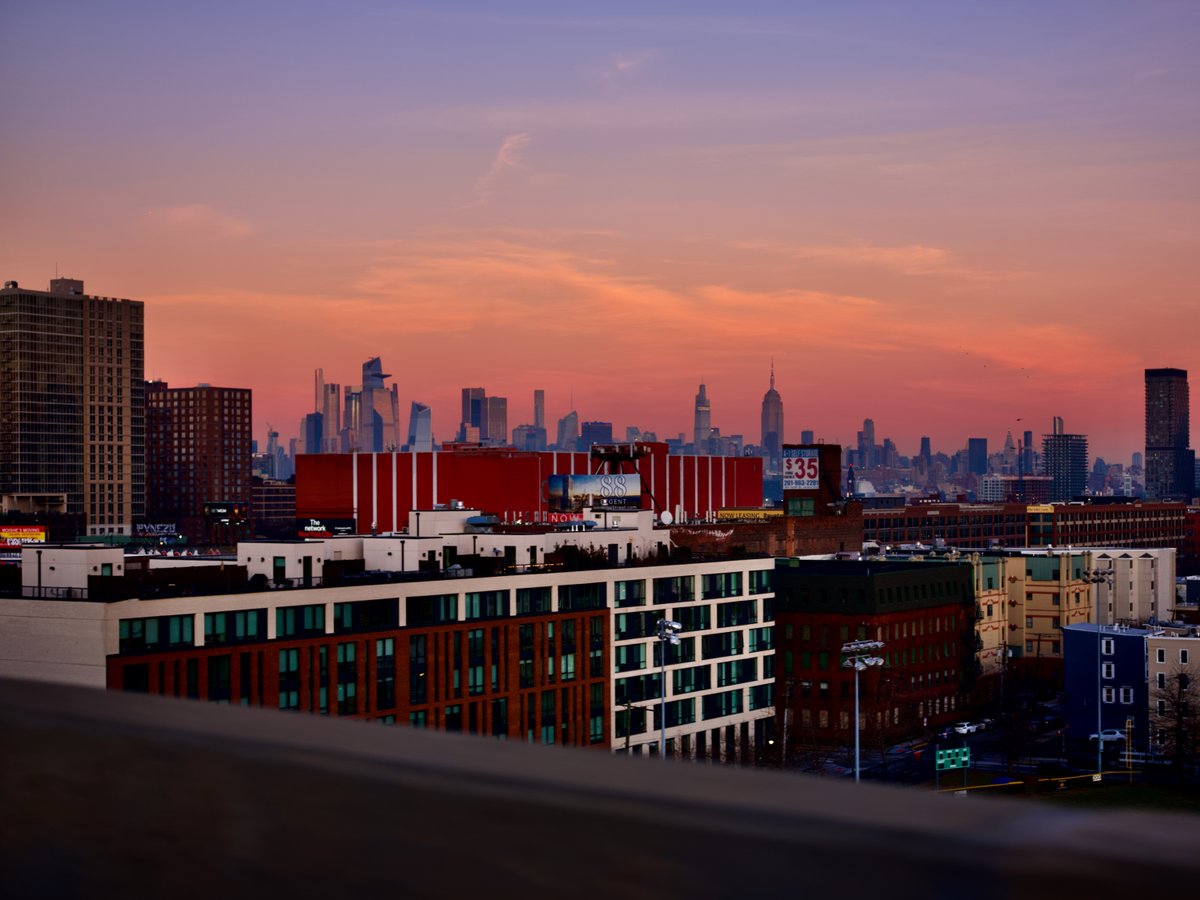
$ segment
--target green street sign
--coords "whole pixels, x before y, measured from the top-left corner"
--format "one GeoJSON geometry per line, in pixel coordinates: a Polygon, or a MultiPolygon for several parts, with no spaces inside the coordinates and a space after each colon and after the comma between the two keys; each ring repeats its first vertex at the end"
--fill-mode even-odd
{"type": "Polygon", "coordinates": [[[968,768],[970,764],[970,748],[965,746],[960,748],[940,749],[936,751],[936,769],[940,771],[953,769],[968,768]]]}

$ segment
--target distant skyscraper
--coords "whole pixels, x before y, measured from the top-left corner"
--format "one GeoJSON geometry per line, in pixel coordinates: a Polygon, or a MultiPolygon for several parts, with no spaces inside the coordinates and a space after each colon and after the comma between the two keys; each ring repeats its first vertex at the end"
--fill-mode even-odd
{"type": "MultiPolygon", "coordinates": [[[[1061,432],[1043,436],[1043,451],[1045,474],[1052,478],[1050,502],[1067,502],[1082,494],[1086,486],[1088,471],[1088,444],[1086,435],[1068,434],[1061,432]]],[[[1055,416],[1055,427],[1062,428],[1062,419],[1055,416]]]]}
{"type": "Polygon", "coordinates": [[[479,428],[480,441],[485,444],[493,446],[506,446],[508,442],[507,409],[507,399],[503,397],[487,396],[482,400],[479,428]]]}
{"type": "Polygon", "coordinates": [[[1186,370],[1167,368],[1145,369],[1145,480],[1146,496],[1151,499],[1184,499],[1191,498],[1194,488],[1195,453],[1190,450],[1189,390],[1186,370]]]}
{"type": "Polygon", "coordinates": [[[338,383],[325,383],[323,369],[318,368],[315,372],[316,392],[316,402],[315,411],[322,415],[322,434],[319,452],[335,453],[341,451],[341,387],[338,383]]]}
{"type": "Polygon", "coordinates": [[[968,469],[972,474],[979,475],[987,474],[988,468],[988,443],[986,438],[968,438],[968,469]]]}
{"type": "Polygon", "coordinates": [[[639,427],[635,426],[627,426],[625,434],[625,442],[633,442],[642,439],[642,433],[639,427]]]}
{"type": "Polygon", "coordinates": [[[815,434],[813,430],[801,430],[801,443],[808,445],[815,443],[815,434]]]}
{"type": "Polygon", "coordinates": [[[861,468],[870,468],[877,465],[877,448],[875,442],[875,431],[873,419],[865,418],[862,429],[857,435],[857,462],[861,468]]]}
{"type": "Polygon", "coordinates": [[[523,423],[512,429],[512,437],[511,444],[515,449],[529,451],[541,451],[547,449],[547,436],[545,428],[541,428],[523,423]]]}
{"type": "Polygon", "coordinates": [[[579,438],[579,418],[577,412],[572,411],[557,421],[556,449],[563,451],[572,451],[576,449],[579,438]]]}
{"type": "Polygon", "coordinates": [[[1052,435],[1062,435],[1064,432],[1064,422],[1062,416],[1054,416],[1052,422],[1052,435]]]}
{"type": "Polygon", "coordinates": [[[10,280],[0,292],[0,496],[17,508],[54,509],[65,496],[66,512],[85,515],[88,534],[130,534],[133,522],[143,519],[145,498],[144,306],[138,301],[86,296],[82,280],[54,278],[47,292],[25,289],[10,280]]]}
{"type": "Polygon", "coordinates": [[[384,380],[392,376],[383,373],[380,357],[374,357],[363,362],[360,408],[361,423],[357,443],[359,449],[368,452],[376,452],[399,449],[400,443],[399,428],[398,393],[397,387],[394,383],[390,389],[384,386],[384,380]]]}
{"type": "Polygon", "coordinates": [[[538,389],[534,391],[534,427],[544,429],[545,427],[545,403],[544,390],[538,389]]]}
{"type": "Polygon", "coordinates": [[[486,394],[484,388],[462,388],[462,412],[458,440],[463,441],[471,440],[476,441],[480,440],[480,429],[483,413],[483,405],[486,394]]]}
{"type": "MultiPolygon", "coordinates": [[[[764,395],[761,408],[761,436],[760,440],[761,452],[765,462],[766,472],[770,474],[779,474],[782,470],[782,447],[784,423],[782,398],[775,387],[774,366],[771,362],[769,389],[764,395]]],[[[802,443],[812,443],[811,439],[802,443]]]]}
{"type": "Polygon", "coordinates": [[[1033,437],[1033,432],[1030,430],[1025,430],[1023,438],[1023,446],[1021,450],[1022,457],[1020,474],[1035,474],[1035,453],[1033,437]]]}
{"type": "Polygon", "coordinates": [[[425,404],[413,401],[410,408],[410,416],[406,444],[409,451],[427,452],[432,450],[432,419],[431,408],[425,404]]]}
{"type": "Polygon", "coordinates": [[[299,452],[309,454],[321,453],[321,448],[323,425],[323,415],[319,412],[308,413],[302,420],[300,430],[301,438],[299,444],[299,452]]]}
{"type": "Polygon", "coordinates": [[[928,436],[922,436],[920,440],[920,449],[919,456],[927,461],[931,458],[931,438],[928,436]]]}
{"type": "Polygon", "coordinates": [[[698,455],[709,455],[709,441],[712,435],[711,418],[711,407],[706,392],[706,385],[701,383],[695,399],[694,416],[694,452],[698,455]]]}
{"type": "Polygon", "coordinates": [[[595,421],[582,423],[581,427],[580,450],[587,450],[595,444],[611,444],[613,439],[611,422],[603,422],[595,421]]]}

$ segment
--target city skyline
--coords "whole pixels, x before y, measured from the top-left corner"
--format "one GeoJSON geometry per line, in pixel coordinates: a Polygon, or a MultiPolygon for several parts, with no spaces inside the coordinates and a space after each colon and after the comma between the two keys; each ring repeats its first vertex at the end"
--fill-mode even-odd
{"type": "Polygon", "coordinates": [[[497,11],[469,4],[327,12],[310,6],[151,11],[120,3],[10,4],[1,16],[15,40],[4,60],[6,123],[14,135],[0,168],[7,213],[0,225],[0,273],[38,291],[56,274],[84,279],[90,293],[145,302],[146,378],[253,389],[256,437],[270,421],[290,437],[307,411],[314,367],[345,385],[376,354],[388,361],[403,401],[429,404],[439,440],[451,438],[459,389],[477,383],[513,400],[508,422],[532,422],[530,393],[545,387],[549,422],[576,408],[583,418],[689,434],[697,383],[708,383],[714,426],[755,441],[772,356],[792,442],[805,430],[848,447],[866,416],[908,456],[926,433],[943,452],[983,435],[998,446],[1007,431],[1047,433],[1056,414],[1109,462],[1143,449],[1143,368],[1200,369],[1200,312],[1190,296],[1190,262],[1199,247],[1195,97],[1200,67],[1190,47],[1200,10],[1168,4],[962,9],[933,4],[804,10],[766,2],[738,15],[705,3],[564,12],[525,2],[497,11]]]}

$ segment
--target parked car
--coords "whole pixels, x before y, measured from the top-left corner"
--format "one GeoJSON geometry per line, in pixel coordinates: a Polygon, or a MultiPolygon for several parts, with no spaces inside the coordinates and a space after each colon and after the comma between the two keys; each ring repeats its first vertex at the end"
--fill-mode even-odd
{"type": "Polygon", "coordinates": [[[1104,729],[1099,734],[1095,734],[1090,735],[1089,740],[1094,741],[1098,739],[1102,742],[1125,741],[1125,735],[1120,729],[1104,729]]]}
{"type": "Polygon", "coordinates": [[[954,730],[959,734],[968,734],[976,732],[981,727],[977,724],[972,722],[961,722],[954,726],[954,730]]]}

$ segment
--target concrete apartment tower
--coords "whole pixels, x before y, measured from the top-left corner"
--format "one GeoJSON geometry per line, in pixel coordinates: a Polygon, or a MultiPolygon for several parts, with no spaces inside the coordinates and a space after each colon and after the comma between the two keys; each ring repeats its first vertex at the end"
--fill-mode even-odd
{"type": "Polygon", "coordinates": [[[145,498],[144,305],[138,301],[85,295],[82,280],[55,278],[46,292],[21,288],[16,281],[7,281],[0,293],[0,420],[0,506],[23,511],[60,511],[85,515],[88,535],[131,534],[133,521],[143,519],[145,498]]]}

